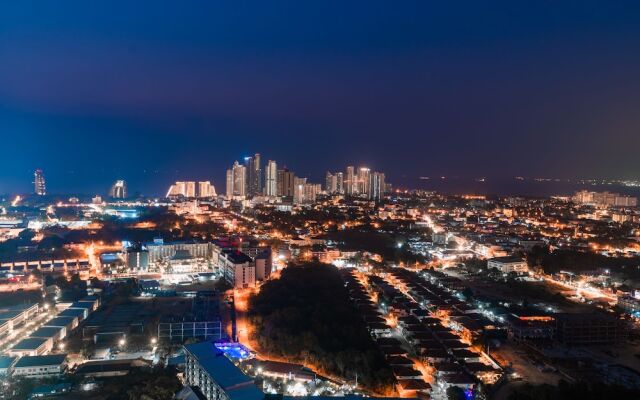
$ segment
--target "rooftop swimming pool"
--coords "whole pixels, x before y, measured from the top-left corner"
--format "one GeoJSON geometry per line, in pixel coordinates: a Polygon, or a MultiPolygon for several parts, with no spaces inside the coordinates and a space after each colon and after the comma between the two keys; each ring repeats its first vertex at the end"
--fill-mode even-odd
{"type": "Polygon", "coordinates": [[[232,359],[239,360],[243,360],[248,359],[253,357],[253,353],[247,348],[240,343],[230,342],[223,342],[219,343],[215,343],[215,347],[222,351],[225,355],[232,359]]]}

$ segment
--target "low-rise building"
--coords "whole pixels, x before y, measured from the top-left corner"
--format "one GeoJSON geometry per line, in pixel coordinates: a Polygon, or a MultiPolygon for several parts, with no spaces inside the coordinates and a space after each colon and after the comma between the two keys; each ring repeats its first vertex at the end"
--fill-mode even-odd
{"type": "Polygon", "coordinates": [[[56,376],[63,374],[66,368],[66,364],[67,354],[61,354],[59,355],[33,356],[27,356],[20,358],[13,368],[13,377],[36,378],[40,378],[56,376]]]}
{"type": "Polygon", "coordinates": [[[546,315],[509,315],[507,319],[508,333],[509,337],[517,341],[550,339],[554,336],[556,325],[553,317],[546,315]]]}
{"type": "Polygon", "coordinates": [[[87,378],[102,378],[123,376],[129,374],[133,369],[146,368],[150,366],[151,362],[143,359],[117,359],[115,360],[99,360],[86,362],[78,366],[74,373],[75,374],[87,378]]]}
{"type": "Polygon", "coordinates": [[[68,308],[58,314],[58,317],[68,317],[77,318],[79,322],[83,321],[87,318],[89,314],[89,310],[85,308],[68,308]]]}
{"type": "Polygon", "coordinates": [[[49,327],[62,327],[66,328],[66,331],[69,332],[74,329],[78,326],[78,317],[59,316],[50,320],[43,325],[49,327]]]}
{"type": "Polygon", "coordinates": [[[101,303],[99,297],[94,295],[90,295],[75,303],[73,304],[84,305],[90,305],[90,312],[94,311],[98,309],[101,303]]]}
{"type": "Polygon", "coordinates": [[[22,340],[7,350],[7,354],[14,356],[37,356],[45,354],[53,349],[53,339],[49,337],[50,338],[39,338],[29,337],[22,340]]]}
{"type": "Polygon", "coordinates": [[[38,313],[39,309],[39,304],[32,304],[30,305],[20,305],[0,308],[0,336],[10,333],[17,327],[28,321],[38,313]]]}
{"type": "Polygon", "coordinates": [[[82,314],[86,315],[83,317],[86,319],[91,312],[93,312],[94,308],[94,303],[90,302],[83,302],[79,301],[71,304],[67,309],[78,310],[82,310],[86,311],[82,314]]]}
{"type": "Polygon", "coordinates": [[[67,332],[65,327],[52,327],[42,326],[32,333],[29,337],[38,338],[51,338],[54,342],[65,338],[67,332]]]}
{"type": "Polygon", "coordinates": [[[489,269],[495,268],[504,273],[509,273],[513,272],[519,274],[526,274],[528,271],[528,266],[526,261],[521,258],[512,256],[506,257],[498,257],[489,259],[487,264],[489,269]]]}

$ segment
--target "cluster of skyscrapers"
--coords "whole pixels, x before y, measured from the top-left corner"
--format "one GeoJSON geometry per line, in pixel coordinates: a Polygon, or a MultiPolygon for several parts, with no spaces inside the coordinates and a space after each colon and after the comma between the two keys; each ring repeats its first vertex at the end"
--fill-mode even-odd
{"type": "MultiPolygon", "coordinates": [[[[291,198],[294,203],[310,203],[315,202],[317,196],[322,190],[321,184],[307,182],[307,178],[296,177],[295,173],[286,168],[279,169],[276,161],[268,160],[263,173],[260,153],[253,156],[245,158],[243,163],[236,161],[226,172],[226,197],[230,199],[244,199],[258,196],[291,198]]],[[[356,171],[355,167],[350,166],[346,168],[346,173],[340,172],[333,173],[327,172],[324,192],[331,195],[339,194],[351,197],[360,197],[375,200],[381,200],[387,189],[384,172],[373,172],[368,168],[360,168],[356,171]]]]}
{"type": "Polygon", "coordinates": [[[348,166],[345,173],[341,172],[332,173],[327,171],[326,178],[326,190],[328,194],[343,194],[349,197],[361,197],[377,201],[381,199],[387,191],[388,187],[385,181],[385,174],[381,172],[372,171],[368,168],[364,167],[357,169],[353,166],[348,166]]]}
{"type": "Polygon", "coordinates": [[[604,191],[606,192],[598,192],[582,190],[575,193],[571,200],[578,204],[591,205],[599,207],[635,207],[638,205],[638,201],[637,197],[604,191]]]}
{"type": "Polygon", "coordinates": [[[245,158],[243,163],[235,161],[231,168],[228,169],[226,175],[226,196],[229,198],[243,198],[260,196],[275,197],[295,197],[296,185],[301,186],[307,185],[306,178],[297,178],[294,173],[286,168],[278,169],[277,161],[268,160],[263,174],[260,154],[255,154],[254,156],[245,158]]]}

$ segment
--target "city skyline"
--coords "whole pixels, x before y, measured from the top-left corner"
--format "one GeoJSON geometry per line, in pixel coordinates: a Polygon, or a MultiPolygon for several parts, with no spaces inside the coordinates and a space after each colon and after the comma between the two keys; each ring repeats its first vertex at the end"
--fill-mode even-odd
{"type": "MultiPolygon", "coordinates": [[[[522,195],[538,197],[552,195],[566,195],[595,185],[605,190],[607,186],[614,185],[620,191],[630,194],[640,194],[640,179],[573,177],[574,178],[560,177],[512,176],[508,177],[474,176],[441,176],[436,174],[431,176],[400,176],[393,180],[396,185],[393,189],[408,190],[435,190],[450,194],[465,194],[474,193],[484,195],[522,195]]],[[[165,197],[168,187],[173,183],[183,181],[211,182],[211,185],[225,189],[228,181],[225,172],[229,166],[222,169],[222,178],[213,180],[209,177],[220,175],[220,171],[213,173],[204,173],[200,172],[189,175],[176,171],[172,173],[156,171],[148,174],[154,178],[150,180],[134,180],[135,184],[133,190],[124,189],[128,196],[165,197]]],[[[54,190],[50,191],[47,183],[46,195],[63,196],[69,194],[88,196],[98,195],[110,196],[115,185],[122,180],[127,187],[129,180],[118,179],[104,178],[104,182],[95,181],[88,175],[91,185],[70,186],[66,181],[59,184],[54,180],[54,190]]],[[[48,172],[39,168],[26,174],[33,177],[17,183],[14,190],[5,190],[11,186],[0,184],[0,195],[27,194],[31,193],[36,194],[34,174],[46,175],[49,183],[48,172]]],[[[321,184],[323,188],[327,187],[329,175],[344,181],[346,185],[349,165],[344,165],[341,171],[339,166],[331,166],[317,176],[309,174],[301,177],[315,184],[321,184]]],[[[278,172],[284,170],[290,171],[286,163],[280,163],[275,160],[265,159],[260,174],[262,181],[260,194],[264,194],[267,182],[267,164],[272,161],[278,172]]],[[[359,169],[372,170],[366,165],[356,163],[354,172],[356,177],[359,169]]],[[[385,177],[386,181],[390,182],[388,173],[380,171],[385,177]]],[[[246,161],[252,157],[245,156],[238,159],[246,161]]],[[[346,187],[341,191],[347,195],[350,191],[346,187]]],[[[245,191],[248,195],[248,173],[245,191]]],[[[275,181],[279,178],[273,177],[274,191],[275,181]]],[[[244,164],[237,164],[245,169],[244,164]]]]}

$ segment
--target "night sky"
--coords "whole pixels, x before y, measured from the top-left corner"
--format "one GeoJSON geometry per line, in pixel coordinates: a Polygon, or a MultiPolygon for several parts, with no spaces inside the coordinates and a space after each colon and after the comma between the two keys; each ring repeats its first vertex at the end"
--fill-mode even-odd
{"type": "Polygon", "coordinates": [[[257,151],[320,183],[326,170],[344,169],[347,164],[364,164],[386,172],[390,180],[446,175],[499,177],[532,176],[640,178],[640,2],[540,1],[472,2],[386,1],[252,1],[201,1],[82,1],[2,1],[0,14],[0,193],[30,191],[34,168],[44,168],[50,192],[104,193],[115,179],[127,179],[131,191],[162,194],[170,182],[177,179],[212,179],[219,192],[224,192],[223,172],[234,160],[257,151]]]}

